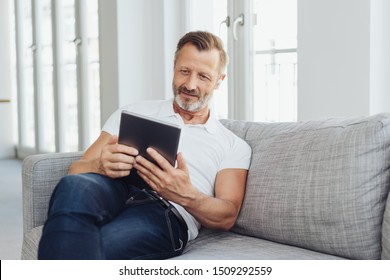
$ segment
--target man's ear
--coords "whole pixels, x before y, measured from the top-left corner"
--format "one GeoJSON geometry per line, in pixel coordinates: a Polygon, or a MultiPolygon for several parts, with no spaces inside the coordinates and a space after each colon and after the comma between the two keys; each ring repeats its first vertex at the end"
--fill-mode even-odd
{"type": "Polygon", "coordinates": [[[215,89],[218,89],[223,80],[225,79],[226,75],[227,74],[222,74],[220,78],[219,79],[216,84],[215,89]]]}

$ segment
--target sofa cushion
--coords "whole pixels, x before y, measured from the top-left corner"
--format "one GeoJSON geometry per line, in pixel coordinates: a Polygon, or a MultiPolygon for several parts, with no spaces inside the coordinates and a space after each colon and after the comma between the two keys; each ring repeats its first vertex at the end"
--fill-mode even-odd
{"type": "Polygon", "coordinates": [[[317,252],[293,246],[286,245],[253,237],[246,236],[231,232],[217,231],[202,228],[197,238],[189,242],[182,255],[174,258],[175,259],[193,259],[209,260],[213,259],[218,260],[226,259],[243,260],[289,260],[293,259],[302,260],[330,260],[339,259],[341,258],[331,255],[317,252]]]}
{"type": "Polygon", "coordinates": [[[385,113],[376,116],[361,118],[339,118],[293,123],[247,123],[239,121],[223,121],[226,126],[249,143],[252,148],[252,160],[248,176],[247,187],[243,206],[234,229],[235,232],[348,258],[359,259],[377,259],[381,257],[381,229],[386,200],[389,189],[390,143],[390,116],[385,113]]]}

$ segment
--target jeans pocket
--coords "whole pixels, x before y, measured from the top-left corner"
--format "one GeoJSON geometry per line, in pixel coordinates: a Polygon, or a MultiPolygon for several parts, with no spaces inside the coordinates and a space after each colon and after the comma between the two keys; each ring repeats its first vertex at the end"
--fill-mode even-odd
{"type": "Polygon", "coordinates": [[[129,197],[127,200],[125,204],[128,206],[133,205],[143,204],[149,202],[153,201],[154,200],[143,192],[139,192],[129,197]]]}

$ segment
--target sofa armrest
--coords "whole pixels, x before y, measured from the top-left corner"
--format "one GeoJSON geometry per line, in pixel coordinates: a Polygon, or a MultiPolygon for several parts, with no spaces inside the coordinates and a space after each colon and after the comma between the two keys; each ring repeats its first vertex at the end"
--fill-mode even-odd
{"type": "Polygon", "coordinates": [[[28,157],[23,161],[22,168],[22,181],[23,203],[23,229],[24,233],[31,229],[44,224],[47,216],[49,201],[53,190],[61,178],[66,175],[69,167],[72,162],[79,159],[82,155],[82,152],[75,152],[71,153],[58,153],[34,155],[28,157]]]}

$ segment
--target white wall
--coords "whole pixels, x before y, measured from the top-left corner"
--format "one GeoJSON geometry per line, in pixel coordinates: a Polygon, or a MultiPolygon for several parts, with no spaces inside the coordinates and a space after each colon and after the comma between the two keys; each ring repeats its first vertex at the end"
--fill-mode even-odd
{"type": "Polygon", "coordinates": [[[370,65],[370,113],[389,111],[390,101],[390,15],[390,1],[386,0],[373,0],[371,3],[371,24],[370,28],[371,36],[371,43],[370,54],[371,58],[370,65]]]}
{"type": "Polygon", "coordinates": [[[99,6],[99,41],[100,63],[100,82],[101,116],[102,125],[114,109],[118,108],[119,100],[119,80],[118,76],[119,70],[118,43],[118,32],[117,5],[117,1],[99,0],[98,4],[99,6]]]}
{"type": "Polygon", "coordinates": [[[0,116],[1,116],[0,121],[0,158],[7,158],[15,156],[15,152],[13,138],[13,121],[12,107],[14,100],[12,100],[11,67],[11,63],[10,56],[11,58],[10,41],[11,39],[9,34],[10,26],[9,18],[11,1],[6,0],[4,1],[0,1],[0,17],[1,21],[0,28],[0,36],[1,40],[0,49],[0,83],[1,87],[0,94],[0,116]]]}
{"type": "Polygon", "coordinates": [[[331,116],[368,115],[369,74],[369,4],[367,0],[330,0],[326,1],[320,0],[298,0],[298,7],[298,120],[331,116]]]}
{"type": "Polygon", "coordinates": [[[388,62],[390,57],[389,46],[390,27],[388,14],[390,1],[382,0],[298,0],[298,120],[310,119],[334,116],[346,116],[369,115],[385,111],[390,111],[390,94],[388,82],[388,62]]]}

